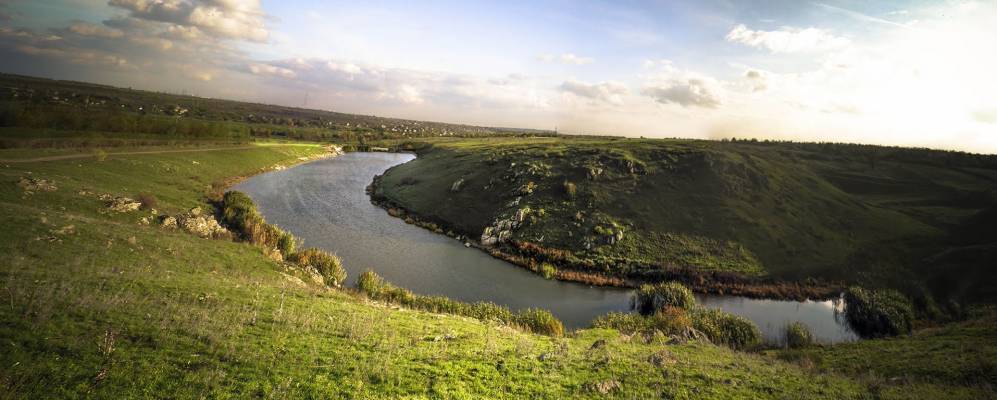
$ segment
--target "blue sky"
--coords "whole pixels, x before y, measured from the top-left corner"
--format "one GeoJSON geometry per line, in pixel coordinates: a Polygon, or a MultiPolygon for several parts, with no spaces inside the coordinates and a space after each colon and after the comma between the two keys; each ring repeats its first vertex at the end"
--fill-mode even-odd
{"type": "Polygon", "coordinates": [[[895,144],[997,153],[997,53],[992,50],[997,34],[997,3],[990,1],[670,1],[522,1],[484,2],[452,1],[402,2],[211,0],[0,0],[0,56],[6,60],[1,71],[297,106],[306,106],[349,112],[488,125],[554,128],[568,132],[660,137],[746,137],[895,144]]]}

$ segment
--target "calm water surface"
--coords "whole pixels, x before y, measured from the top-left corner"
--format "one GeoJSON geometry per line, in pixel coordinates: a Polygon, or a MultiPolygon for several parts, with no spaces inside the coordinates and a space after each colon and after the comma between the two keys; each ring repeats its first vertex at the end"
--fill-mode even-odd
{"type": "MultiPolygon", "coordinates": [[[[420,294],[441,295],[464,301],[490,301],[516,309],[535,307],[548,309],[564,321],[567,328],[586,327],[594,317],[612,311],[628,311],[632,291],[627,289],[592,287],[580,284],[547,280],[524,269],[494,258],[477,249],[465,248],[461,242],[405,223],[370,203],[364,189],[375,176],[390,167],[414,159],[414,155],[389,153],[350,153],[339,157],[321,160],[252,177],[233,188],[251,196],[267,220],[291,232],[304,241],[304,246],[321,248],[338,254],[342,259],[352,282],[365,269],[370,268],[391,282],[420,294]]],[[[855,336],[840,319],[834,302],[806,302],[758,300],[729,296],[696,295],[700,303],[742,315],[754,321],[769,341],[780,341],[782,328],[790,321],[801,321],[809,325],[820,341],[831,342],[854,340],[855,336]]]]}

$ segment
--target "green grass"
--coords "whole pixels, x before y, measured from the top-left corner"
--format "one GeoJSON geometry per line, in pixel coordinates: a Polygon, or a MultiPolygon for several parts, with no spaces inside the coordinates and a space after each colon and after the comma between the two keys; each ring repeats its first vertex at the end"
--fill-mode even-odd
{"type": "Polygon", "coordinates": [[[984,254],[958,266],[972,272],[972,280],[947,274],[936,264],[929,264],[931,257],[969,244],[952,234],[970,218],[997,205],[993,190],[997,178],[994,157],[868,146],[779,143],[736,143],[689,140],[644,140],[613,138],[564,137],[560,138],[494,138],[387,143],[419,151],[418,159],[391,169],[380,179],[376,195],[427,220],[470,237],[479,237],[486,228],[528,207],[531,215],[511,233],[511,239],[569,252],[590,270],[612,276],[654,280],[661,276],[660,270],[677,267],[708,273],[734,273],[742,276],[804,281],[809,278],[874,286],[891,286],[906,290],[927,285],[944,299],[959,287],[960,302],[987,299],[997,275],[985,268],[984,254]],[[885,154],[871,167],[866,153],[875,151],[885,154]],[[449,190],[457,180],[464,180],[459,191],[449,190]],[[531,195],[521,193],[523,187],[534,185],[531,195]]]}
{"type": "MultiPolygon", "coordinates": [[[[179,212],[205,203],[214,183],[321,152],[316,146],[273,146],[234,151],[111,157],[102,163],[92,159],[13,165],[0,169],[0,210],[6,223],[0,233],[0,247],[8,257],[0,266],[4,303],[0,308],[0,360],[0,388],[8,398],[218,397],[447,398],[538,398],[603,397],[591,389],[599,383],[618,382],[621,388],[610,395],[620,398],[867,398],[873,390],[898,398],[910,397],[912,387],[929,395],[950,387],[932,383],[871,380],[820,373],[761,355],[742,353],[707,344],[667,344],[661,339],[646,340],[603,329],[583,330],[559,338],[530,334],[474,319],[401,309],[370,302],[357,295],[311,283],[296,271],[266,257],[260,249],[247,243],[201,239],[185,233],[137,224],[146,211],[108,215],[95,194],[131,195],[142,191],[156,195],[161,212],[179,212]],[[53,180],[60,189],[26,196],[14,182],[27,175],[53,180]]],[[[989,393],[975,386],[958,390],[979,397],[989,393]]]]}
{"type": "Polygon", "coordinates": [[[0,307],[0,390],[10,398],[120,398],[124,397],[293,398],[548,398],[603,397],[590,389],[602,382],[617,381],[621,388],[610,395],[620,398],[867,398],[868,384],[848,378],[808,372],[793,364],[704,344],[666,344],[599,329],[569,333],[560,338],[531,334],[474,319],[401,309],[371,302],[358,295],[312,283],[250,244],[208,239],[137,223],[145,211],[122,214],[106,214],[101,201],[81,190],[118,195],[147,192],[157,196],[161,213],[202,206],[213,182],[250,174],[264,167],[321,152],[315,145],[201,153],[111,157],[106,161],[85,160],[13,165],[0,169],[0,212],[4,219],[0,247],[8,260],[0,265],[3,303],[0,307]],[[25,196],[15,182],[30,171],[32,176],[54,180],[59,190],[25,196]]]}
{"type": "MultiPolygon", "coordinates": [[[[781,359],[794,361],[815,371],[850,375],[871,381],[876,380],[896,383],[900,388],[907,384],[912,393],[932,397],[932,393],[948,393],[958,398],[994,398],[994,388],[997,383],[997,329],[997,313],[990,309],[966,321],[943,326],[923,329],[907,337],[868,340],[852,343],[829,346],[813,346],[797,350],[784,350],[776,352],[781,359]]],[[[897,387],[884,387],[884,391],[896,394],[900,392],[897,387]]]]}

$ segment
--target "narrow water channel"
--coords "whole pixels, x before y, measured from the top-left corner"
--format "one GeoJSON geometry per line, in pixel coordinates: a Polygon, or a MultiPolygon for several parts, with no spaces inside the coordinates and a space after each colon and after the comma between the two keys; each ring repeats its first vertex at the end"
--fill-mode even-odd
{"type": "MultiPolygon", "coordinates": [[[[569,329],[588,326],[593,318],[611,311],[628,311],[632,291],[626,289],[598,287],[548,280],[519,267],[494,258],[479,250],[465,247],[458,241],[405,223],[371,203],[364,190],[374,177],[392,166],[412,160],[414,155],[389,153],[351,153],[341,156],[308,163],[284,170],[256,175],[233,188],[248,194],[268,221],[286,229],[304,241],[303,246],[321,248],[338,254],[344,262],[351,284],[363,270],[370,268],[391,282],[420,294],[445,296],[464,301],[490,301],[516,309],[535,307],[548,309],[560,318],[569,329]]],[[[768,341],[781,341],[783,326],[793,321],[801,321],[807,324],[821,342],[849,341],[857,339],[836,311],[839,305],[832,301],[808,302],[761,300],[730,296],[697,295],[700,304],[739,314],[755,321],[768,341]]]]}

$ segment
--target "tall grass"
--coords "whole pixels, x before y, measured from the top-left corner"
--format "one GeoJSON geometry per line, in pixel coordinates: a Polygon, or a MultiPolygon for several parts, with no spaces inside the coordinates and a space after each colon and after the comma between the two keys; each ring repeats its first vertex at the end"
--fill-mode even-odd
{"type": "Polygon", "coordinates": [[[786,326],[786,346],[790,348],[800,348],[809,346],[814,343],[814,338],[808,326],[802,323],[797,321],[786,326]]]}
{"type": "Polygon", "coordinates": [[[296,263],[303,266],[310,266],[315,268],[322,276],[326,284],[332,286],[337,287],[341,286],[348,274],[342,265],[341,259],[337,256],[315,248],[310,248],[293,253],[288,257],[288,261],[296,263]]]}
{"type": "Polygon", "coordinates": [[[597,317],[592,323],[593,327],[600,328],[616,329],[622,333],[629,334],[639,333],[648,334],[657,331],[667,335],[680,335],[685,333],[688,328],[693,326],[686,310],[675,307],[665,307],[649,317],[636,313],[613,312],[597,317]]]}
{"type": "Polygon", "coordinates": [[[691,308],[695,306],[695,298],[690,290],[680,283],[672,281],[653,285],[641,285],[635,293],[634,306],[639,312],[646,315],[650,315],[665,307],[676,307],[686,309],[691,308]]]}
{"type": "Polygon", "coordinates": [[[441,296],[429,296],[417,295],[407,289],[401,288],[387,282],[373,271],[367,270],[360,275],[357,286],[358,290],[372,299],[401,305],[409,308],[422,310],[437,313],[442,313],[465,316],[483,320],[494,320],[529,332],[553,336],[563,336],[564,330],[562,322],[554,316],[549,311],[537,309],[528,309],[515,313],[506,307],[489,302],[479,302],[469,303],[457,301],[441,296]]]}
{"type": "Polygon", "coordinates": [[[697,308],[690,311],[690,315],[693,327],[706,335],[714,343],[728,346],[734,349],[745,349],[761,343],[761,333],[755,324],[746,318],[717,309],[707,308],[697,308]]]}
{"type": "Polygon", "coordinates": [[[222,200],[222,214],[223,222],[232,230],[239,233],[243,239],[255,245],[269,249],[278,249],[284,257],[291,255],[296,250],[296,242],[294,236],[273,225],[267,223],[258,211],[249,196],[241,192],[235,191],[230,191],[225,193],[222,200]]]}
{"type": "Polygon", "coordinates": [[[910,300],[897,291],[889,289],[870,290],[855,286],[848,289],[845,294],[844,299],[846,304],[845,315],[852,328],[861,335],[865,337],[872,337],[893,336],[911,332],[914,315],[913,308],[910,300]]]}

